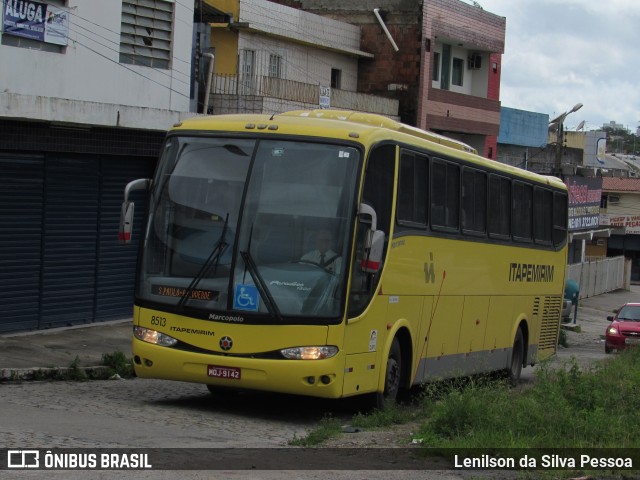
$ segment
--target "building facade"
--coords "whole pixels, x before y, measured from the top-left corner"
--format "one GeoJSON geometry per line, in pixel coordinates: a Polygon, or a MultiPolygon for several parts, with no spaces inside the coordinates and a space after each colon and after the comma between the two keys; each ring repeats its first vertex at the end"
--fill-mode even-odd
{"type": "Polygon", "coordinates": [[[214,56],[215,66],[212,71],[209,112],[213,114],[247,112],[270,114],[299,109],[331,108],[354,110],[381,114],[398,120],[398,100],[359,92],[359,60],[375,58],[373,54],[361,49],[361,30],[358,26],[265,0],[206,0],[207,6],[217,13],[216,21],[211,23],[211,51],[214,56]]]}
{"type": "Polygon", "coordinates": [[[612,256],[623,255],[631,260],[631,280],[636,283],[640,281],[640,178],[633,178],[603,177],[602,191],[603,190],[600,219],[600,225],[611,229],[611,234],[609,238],[600,239],[590,242],[589,249],[590,255],[599,256],[606,252],[606,256],[612,256]]]}
{"type": "Polygon", "coordinates": [[[383,0],[375,2],[368,0],[356,0],[349,2],[337,0],[300,0],[299,4],[306,10],[334,18],[345,18],[362,28],[361,49],[374,54],[374,58],[361,58],[359,64],[359,90],[398,99],[400,103],[400,117],[403,122],[464,141],[489,158],[496,158],[497,140],[500,122],[500,90],[501,58],[504,48],[506,20],[479,7],[457,0],[383,0]]]}
{"type": "Polygon", "coordinates": [[[132,179],[151,176],[167,128],[185,116],[190,116],[192,81],[191,63],[194,9],[187,4],[166,0],[127,0],[112,2],[85,2],[76,0],[18,1],[3,0],[0,39],[0,238],[0,303],[3,307],[0,331],[39,329],[126,317],[131,316],[135,265],[145,197],[137,193],[136,243],[125,247],[118,245],[117,228],[124,187],[132,179]]]}

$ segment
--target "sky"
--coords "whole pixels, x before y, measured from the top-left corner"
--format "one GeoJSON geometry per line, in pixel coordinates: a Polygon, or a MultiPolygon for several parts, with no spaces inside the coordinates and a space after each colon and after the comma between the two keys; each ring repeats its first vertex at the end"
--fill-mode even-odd
{"type": "MultiPolygon", "coordinates": [[[[566,128],[574,130],[585,120],[585,130],[595,130],[612,121],[623,125],[634,133],[640,125],[640,0],[477,0],[478,4],[486,11],[506,18],[505,50],[503,55],[500,98],[502,106],[547,114],[550,120],[570,110],[578,103],[584,104],[581,109],[567,116],[564,123],[566,128]]],[[[463,0],[471,5],[473,0],[463,0]]]]}

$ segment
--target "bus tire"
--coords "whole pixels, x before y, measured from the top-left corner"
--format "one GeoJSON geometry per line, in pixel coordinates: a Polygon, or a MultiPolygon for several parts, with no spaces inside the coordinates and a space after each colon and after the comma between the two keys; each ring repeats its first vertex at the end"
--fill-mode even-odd
{"type": "Polygon", "coordinates": [[[360,407],[367,411],[374,409],[382,410],[387,405],[395,402],[399,394],[402,378],[402,354],[399,340],[396,336],[392,343],[387,360],[385,375],[384,391],[365,394],[361,400],[360,407]]]}
{"type": "Polygon", "coordinates": [[[514,386],[517,385],[520,379],[524,361],[524,337],[521,329],[519,327],[514,340],[509,366],[507,372],[507,378],[510,384],[514,386]]]}

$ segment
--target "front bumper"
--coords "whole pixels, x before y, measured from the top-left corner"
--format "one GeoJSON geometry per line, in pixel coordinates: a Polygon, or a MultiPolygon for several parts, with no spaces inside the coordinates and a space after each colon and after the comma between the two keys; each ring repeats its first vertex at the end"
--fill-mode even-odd
{"type": "Polygon", "coordinates": [[[305,395],[324,398],[338,398],[342,396],[342,390],[344,370],[344,356],[341,352],[329,359],[313,360],[259,359],[235,356],[216,355],[192,352],[154,345],[134,338],[133,343],[134,368],[137,376],[144,378],[155,378],[206,384],[223,387],[246,389],[305,395]],[[208,372],[211,365],[240,369],[240,379],[209,377],[208,372]]]}

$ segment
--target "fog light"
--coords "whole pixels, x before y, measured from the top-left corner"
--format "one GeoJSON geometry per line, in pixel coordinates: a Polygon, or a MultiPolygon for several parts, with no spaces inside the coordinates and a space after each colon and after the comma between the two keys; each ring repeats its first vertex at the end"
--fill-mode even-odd
{"type": "Polygon", "coordinates": [[[328,385],[331,381],[330,377],[328,375],[324,375],[320,377],[321,382],[325,385],[328,385]]]}
{"type": "Polygon", "coordinates": [[[145,366],[150,367],[154,364],[153,363],[151,360],[147,359],[145,359],[144,362],[145,366]]]}
{"type": "Polygon", "coordinates": [[[311,376],[309,377],[307,377],[307,382],[311,385],[315,384],[315,377],[311,376]]]}

